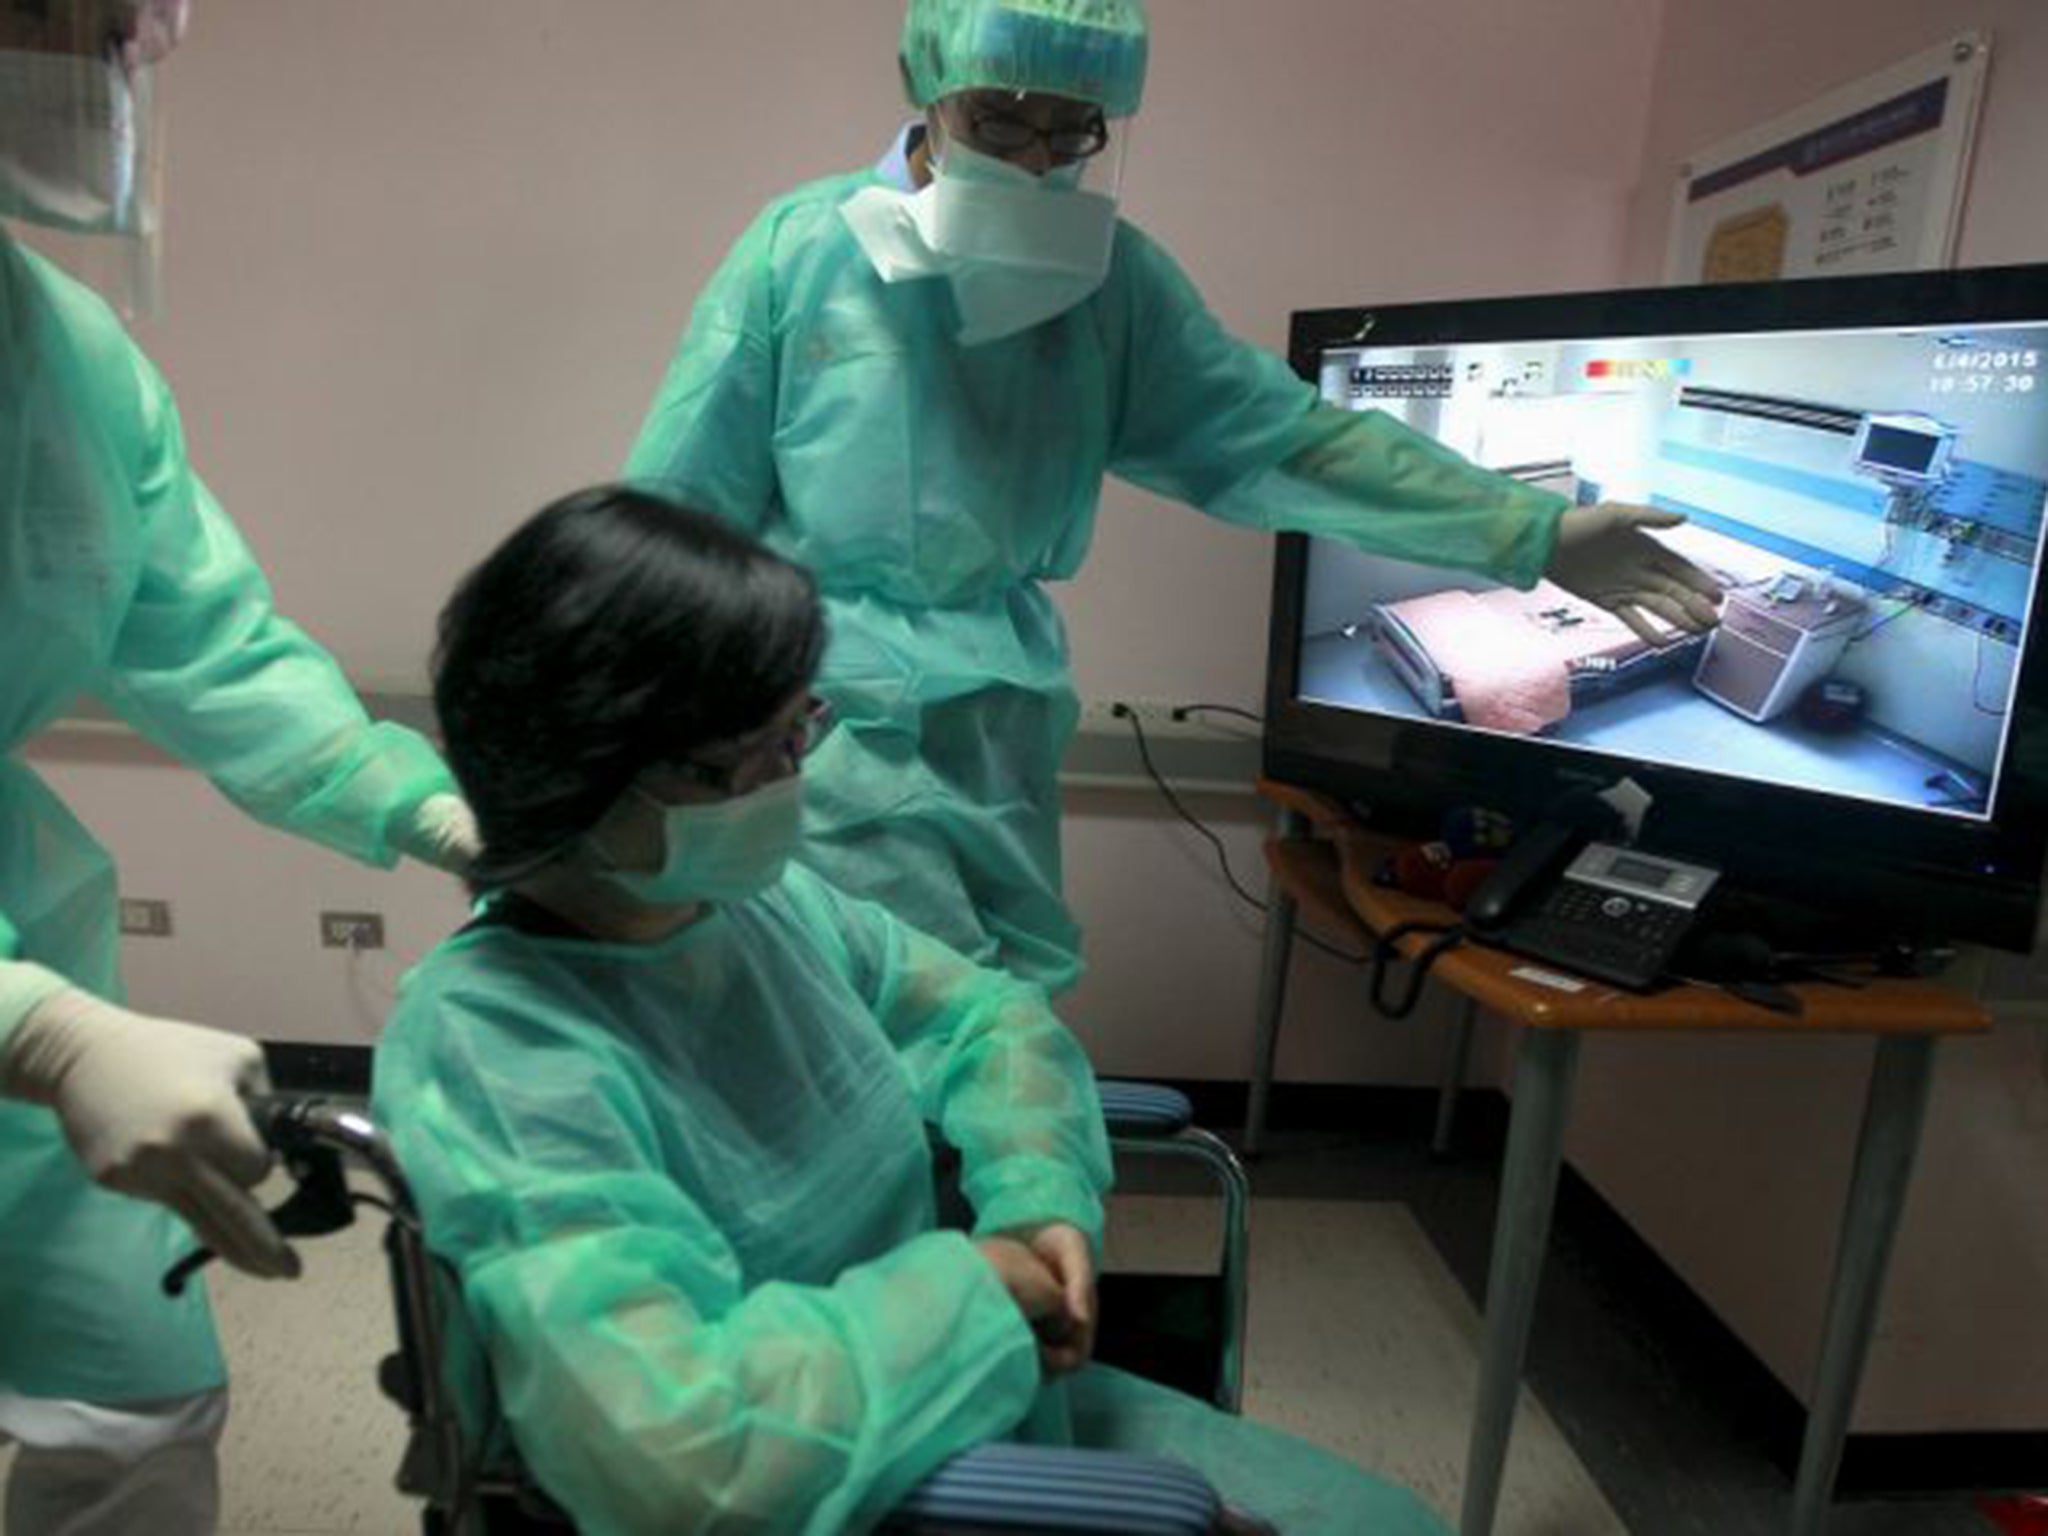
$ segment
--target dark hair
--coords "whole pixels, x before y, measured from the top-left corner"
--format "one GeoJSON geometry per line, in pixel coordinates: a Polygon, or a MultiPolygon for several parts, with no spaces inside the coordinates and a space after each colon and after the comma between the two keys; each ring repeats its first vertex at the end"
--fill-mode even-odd
{"type": "Polygon", "coordinates": [[[705,515],[643,490],[609,484],[564,497],[530,519],[461,583],[441,614],[433,672],[434,700],[451,767],[478,820],[486,850],[470,876],[479,889],[502,885],[530,873],[589,831],[647,767],[758,729],[814,675],[826,641],[823,615],[811,576],[758,543],[705,515]]]}

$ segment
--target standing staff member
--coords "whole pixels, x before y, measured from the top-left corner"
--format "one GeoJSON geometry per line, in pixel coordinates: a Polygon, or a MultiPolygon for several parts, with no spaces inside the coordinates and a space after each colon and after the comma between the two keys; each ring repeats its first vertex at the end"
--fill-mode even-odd
{"type": "MultiPolygon", "coordinates": [[[[375,864],[394,864],[401,852],[459,869],[474,850],[474,828],[443,764],[417,734],[369,720],[332,658],[272,609],[269,588],[239,536],[189,467],[170,391],[98,296],[0,231],[0,1097],[0,1439],[20,1442],[8,1483],[4,1529],[26,1536],[202,1536],[218,1524],[216,1445],[226,1409],[224,1367],[201,1286],[172,1301],[158,1288],[161,1275],[198,1238],[249,1272],[295,1274],[297,1262],[248,1192],[270,1161],[239,1096],[265,1087],[261,1051],[251,1039],[134,1013],[119,1005],[115,872],[107,854],[16,754],[82,692],[97,695],[152,741],[201,770],[252,816],[375,864]]],[[[182,2],[12,0],[0,8],[0,216],[55,229],[95,270],[144,291],[152,254],[150,64],[178,40],[182,2]]]]}
{"type": "Polygon", "coordinates": [[[1061,896],[1057,769],[1078,717],[1062,623],[1043,582],[1072,577],[1085,557],[1106,472],[1248,527],[1332,536],[1381,555],[1480,572],[1525,588],[1545,576],[1645,629],[1638,609],[1691,629],[1714,622],[1714,582],[1643,531],[1683,520],[1641,507],[1581,507],[1477,467],[1383,414],[1335,410],[1281,362],[1225,333],[1171,257],[1116,213],[1128,122],[1139,109],[1150,44],[1141,0],[911,0],[900,52],[909,98],[923,113],[874,170],[811,184],[773,203],[741,240],[702,298],[632,454],[627,473],[747,529],[818,575],[834,635],[819,685],[840,722],[811,764],[807,863],[971,956],[1059,990],[1079,975],[1078,932],[1061,896]]]}

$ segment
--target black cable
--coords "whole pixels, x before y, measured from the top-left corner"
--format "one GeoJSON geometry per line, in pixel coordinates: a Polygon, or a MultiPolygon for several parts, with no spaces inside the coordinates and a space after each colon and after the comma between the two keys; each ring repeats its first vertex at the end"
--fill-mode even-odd
{"type": "MultiPolygon", "coordinates": [[[[1112,705],[1112,713],[1125,719],[1131,727],[1142,765],[1162,796],[1183,822],[1211,845],[1223,876],[1231,891],[1242,901],[1264,914],[1270,915],[1269,904],[1250,891],[1241,883],[1229,861],[1227,846],[1215,832],[1190,812],[1153,762],[1148,739],[1136,710],[1118,701],[1112,705]]],[[[1353,954],[1326,943],[1311,934],[1303,932],[1297,935],[1304,943],[1351,965],[1364,965],[1371,956],[1353,954]]]]}
{"type": "Polygon", "coordinates": [[[1399,924],[1378,936],[1374,951],[1370,998],[1375,1010],[1390,1020],[1407,1019],[1417,1005],[1430,972],[1438,958],[1465,942],[1466,932],[1464,925],[1412,921],[1399,924]],[[1404,991],[1397,1002],[1389,1002],[1384,994],[1392,960],[1399,958],[1398,945],[1401,939],[1421,933],[1438,935],[1411,962],[1404,991]]]}
{"type": "Polygon", "coordinates": [[[1235,705],[1206,703],[1194,703],[1175,706],[1170,713],[1175,720],[1184,720],[1190,715],[1214,713],[1235,717],[1263,726],[1264,717],[1254,712],[1235,705]]]}
{"type": "Polygon", "coordinates": [[[1981,703],[1981,679],[1983,668],[1985,634],[1980,630],[1973,639],[1975,647],[1970,691],[1972,708],[1979,714],[1996,719],[2003,719],[2009,711],[2005,709],[1993,709],[1981,703]]]}

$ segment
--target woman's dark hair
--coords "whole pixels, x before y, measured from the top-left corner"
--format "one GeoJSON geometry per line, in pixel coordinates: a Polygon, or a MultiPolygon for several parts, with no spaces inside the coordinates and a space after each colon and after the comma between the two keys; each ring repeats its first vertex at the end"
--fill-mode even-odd
{"type": "Polygon", "coordinates": [[[814,582],[806,572],[710,517],[643,490],[608,484],[562,498],[529,520],[462,582],[441,614],[433,669],[434,699],[450,765],[479,822],[485,850],[470,879],[479,889],[502,885],[530,873],[591,829],[647,767],[756,730],[813,677],[824,647],[825,625],[814,582]]]}

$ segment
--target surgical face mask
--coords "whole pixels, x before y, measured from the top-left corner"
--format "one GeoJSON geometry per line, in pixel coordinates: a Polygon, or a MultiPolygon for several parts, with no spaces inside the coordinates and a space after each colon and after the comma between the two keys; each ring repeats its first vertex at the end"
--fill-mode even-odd
{"type": "Polygon", "coordinates": [[[1078,164],[1039,175],[952,142],[946,145],[929,186],[913,195],[875,186],[861,190],[840,211],[885,283],[938,275],[948,279],[961,317],[960,338],[967,346],[997,340],[1037,326],[1081,304],[1098,290],[1107,276],[1115,240],[1117,205],[1114,197],[1080,187],[1087,167],[1078,164]]]}
{"type": "Polygon", "coordinates": [[[115,60],[64,53],[0,51],[0,215],[78,234],[137,235],[144,232],[145,217],[137,87],[115,60]]]}
{"type": "Polygon", "coordinates": [[[660,866],[651,872],[608,870],[605,877],[634,898],[653,905],[678,906],[699,902],[734,903],[754,896],[777,882],[801,841],[802,778],[793,774],[745,795],[707,803],[667,804],[638,789],[634,790],[662,813],[663,845],[660,866]]]}

